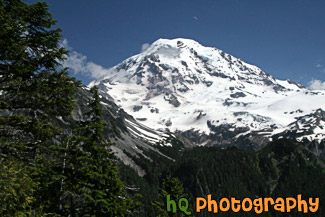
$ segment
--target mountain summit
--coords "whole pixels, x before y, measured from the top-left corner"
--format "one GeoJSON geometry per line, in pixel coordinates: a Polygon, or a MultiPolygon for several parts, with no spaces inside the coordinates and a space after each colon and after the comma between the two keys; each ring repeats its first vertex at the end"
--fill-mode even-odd
{"type": "MultiPolygon", "coordinates": [[[[320,109],[325,107],[325,91],[310,91],[302,85],[289,81],[275,79],[258,67],[247,63],[242,60],[215,48],[203,46],[194,40],[178,38],[176,39],[160,39],[156,41],[142,53],[131,57],[114,67],[110,71],[103,79],[91,82],[89,86],[97,85],[102,91],[108,93],[117,104],[143,124],[155,129],[179,133],[199,145],[230,145],[247,146],[249,140],[250,146],[243,148],[256,150],[271,140],[274,135],[285,132],[291,129],[294,123],[299,124],[304,116],[310,116],[320,109]]],[[[320,126],[319,130],[313,131],[318,135],[308,136],[320,142],[324,141],[325,135],[325,128],[320,126]]],[[[298,139],[302,140],[305,134],[301,134],[298,139]]]]}

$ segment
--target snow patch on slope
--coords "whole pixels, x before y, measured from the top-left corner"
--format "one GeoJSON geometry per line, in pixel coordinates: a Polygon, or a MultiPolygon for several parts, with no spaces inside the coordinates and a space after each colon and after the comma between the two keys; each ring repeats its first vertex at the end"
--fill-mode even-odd
{"type": "MultiPolygon", "coordinates": [[[[300,85],[288,80],[284,81],[276,79],[256,66],[247,63],[216,48],[204,47],[194,40],[180,38],[171,40],[165,39],[160,39],[155,42],[143,52],[127,59],[111,69],[102,80],[90,82],[89,86],[98,85],[110,95],[118,105],[143,124],[160,131],[172,131],[170,132],[193,130],[203,134],[215,133],[213,129],[219,126],[232,126],[229,130],[237,128],[246,129],[237,135],[236,138],[254,132],[269,137],[290,128],[289,124],[295,122],[297,118],[311,113],[320,108],[325,108],[325,91],[311,91],[300,85]]],[[[141,137],[145,133],[130,123],[131,130],[135,136],[141,137]]],[[[159,140],[154,135],[144,135],[153,143],[159,140]]],[[[324,133],[324,129],[315,130],[315,135],[324,133]]],[[[324,138],[314,136],[315,139],[324,138]]]]}

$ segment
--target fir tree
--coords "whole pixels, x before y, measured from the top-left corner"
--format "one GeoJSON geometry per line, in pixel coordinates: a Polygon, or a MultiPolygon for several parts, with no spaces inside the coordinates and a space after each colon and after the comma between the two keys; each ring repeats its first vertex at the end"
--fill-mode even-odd
{"type": "Polygon", "coordinates": [[[11,158],[6,158],[0,157],[0,212],[0,216],[27,216],[35,214],[32,209],[31,204],[35,199],[32,195],[37,183],[36,184],[28,174],[26,166],[21,162],[11,158]]]}
{"type": "Polygon", "coordinates": [[[103,136],[104,123],[102,120],[102,110],[100,106],[100,101],[97,88],[92,88],[93,98],[89,105],[91,110],[85,115],[89,118],[85,121],[82,121],[77,129],[75,129],[75,135],[71,136],[62,148],[62,154],[64,165],[62,169],[62,183],[60,191],[59,203],[61,212],[66,215],[77,216],[124,216],[127,209],[127,205],[130,201],[126,197],[123,184],[118,177],[118,170],[116,165],[109,158],[110,154],[106,147],[111,144],[105,142],[103,136]]]}
{"type": "MultiPolygon", "coordinates": [[[[68,52],[58,45],[61,39],[60,29],[52,28],[56,22],[48,11],[48,5],[44,2],[38,2],[29,5],[20,0],[0,0],[0,123],[0,156],[7,160],[12,158],[12,167],[1,165],[2,170],[11,169],[18,178],[13,182],[0,182],[0,188],[9,190],[12,186],[13,192],[22,190],[22,198],[14,202],[10,200],[10,191],[2,194],[9,199],[0,201],[4,207],[13,207],[17,212],[31,205],[39,211],[42,206],[46,206],[51,195],[47,195],[52,173],[49,169],[53,159],[48,148],[54,136],[58,134],[59,130],[51,121],[54,117],[70,115],[74,105],[73,101],[76,90],[80,83],[69,77],[66,69],[62,68],[61,64],[68,52]],[[33,198],[33,200],[27,200],[23,198],[33,198]],[[23,169],[18,170],[19,166],[23,169]]],[[[0,180],[6,180],[6,173],[0,173],[0,180]]]]}
{"type": "Polygon", "coordinates": [[[52,15],[48,12],[48,8],[46,2],[38,2],[29,5],[19,0],[0,0],[0,21],[1,25],[0,36],[0,126],[1,141],[0,151],[5,154],[13,155],[19,159],[30,160],[35,158],[37,154],[47,141],[55,135],[57,129],[50,121],[52,116],[62,116],[69,115],[73,108],[73,96],[76,92],[76,87],[80,85],[74,78],[70,78],[66,70],[60,66],[67,53],[65,49],[59,46],[61,35],[61,29],[55,29],[51,27],[57,22],[52,19],[52,15]]]}
{"type": "MultiPolygon", "coordinates": [[[[184,192],[183,185],[179,179],[169,176],[167,176],[162,185],[161,192],[159,195],[160,198],[163,202],[154,201],[153,204],[157,211],[159,217],[170,217],[168,216],[175,217],[181,217],[190,216],[178,210],[176,213],[171,212],[167,212],[167,195],[170,195],[170,199],[175,201],[176,203],[177,208],[179,199],[183,198],[187,198],[187,196],[184,192]]],[[[187,212],[191,213],[190,209],[188,207],[187,212]]]]}

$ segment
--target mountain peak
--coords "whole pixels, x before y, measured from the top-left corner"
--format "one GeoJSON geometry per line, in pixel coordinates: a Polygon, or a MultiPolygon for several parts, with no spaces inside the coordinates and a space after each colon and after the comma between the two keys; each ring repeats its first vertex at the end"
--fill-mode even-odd
{"type": "Polygon", "coordinates": [[[203,83],[208,86],[215,82],[215,78],[220,78],[218,82],[230,84],[230,86],[243,86],[244,83],[249,83],[259,85],[271,86],[276,91],[284,90],[287,88],[295,89],[300,88],[295,83],[285,82],[280,84],[271,76],[256,66],[247,63],[239,59],[216,48],[206,47],[191,39],[177,38],[175,39],[159,39],[152,44],[143,52],[127,59],[112,69],[110,74],[104,78],[113,81],[125,82],[134,81],[138,84],[148,85],[163,82],[171,84],[177,84],[179,91],[185,91],[189,89],[189,85],[203,83]]]}
{"type": "Polygon", "coordinates": [[[192,47],[197,46],[202,46],[201,44],[196,41],[192,39],[181,38],[169,39],[159,38],[161,39],[159,39],[152,43],[152,45],[169,45],[175,47],[179,47],[183,46],[183,45],[192,47]]]}
{"type": "Polygon", "coordinates": [[[183,50],[185,48],[194,50],[195,49],[200,49],[204,48],[202,45],[195,41],[191,39],[180,38],[172,39],[166,39],[160,38],[154,42],[141,54],[146,55],[162,55],[166,57],[174,58],[176,54],[178,56],[183,50]]]}
{"type": "Polygon", "coordinates": [[[314,110],[325,106],[324,91],[312,92],[297,84],[288,80],[284,81],[276,79],[259,68],[216,48],[206,47],[191,39],[178,38],[174,39],[159,39],[150,45],[148,49],[137,55],[131,57],[114,67],[104,79],[91,83],[90,85],[97,85],[111,96],[117,104],[144,124],[153,128],[175,132],[195,132],[195,138],[202,138],[195,142],[199,144],[212,144],[220,142],[225,143],[229,137],[229,143],[246,136],[254,134],[266,138],[271,138],[273,134],[286,130],[288,125],[295,121],[297,117],[309,114],[314,110]]]}

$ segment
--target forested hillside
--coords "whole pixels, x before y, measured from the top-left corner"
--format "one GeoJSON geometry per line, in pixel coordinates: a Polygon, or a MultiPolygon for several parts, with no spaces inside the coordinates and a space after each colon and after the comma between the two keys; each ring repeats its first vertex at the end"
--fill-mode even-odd
{"type": "MultiPolygon", "coordinates": [[[[258,152],[254,153],[247,152],[234,147],[223,149],[215,147],[197,147],[179,152],[174,161],[162,159],[154,153],[150,155],[154,163],[144,158],[134,160],[147,169],[148,173],[143,179],[139,179],[136,175],[131,176],[132,172],[123,166],[121,172],[124,179],[129,183],[133,183],[139,187],[139,192],[144,195],[143,203],[149,205],[151,200],[158,200],[157,194],[160,192],[158,186],[162,186],[163,180],[170,176],[178,178],[183,185],[185,193],[187,193],[192,210],[195,210],[195,197],[206,197],[209,193],[216,200],[226,197],[227,198],[234,197],[237,199],[265,197],[270,197],[274,198],[297,197],[300,193],[304,199],[313,198],[320,198],[319,210],[315,213],[297,213],[297,209],[291,213],[280,213],[271,209],[269,212],[259,214],[259,216],[323,216],[325,211],[325,207],[322,202],[325,197],[325,186],[324,182],[325,176],[324,161],[318,158],[306,148],[298,145],[293,141],[284,139],[282,140],[274,141],[258,152]]],[[[253,211],[249,213],[235,213],[231,212],[213,214],[204,209],[203,213],[196,214],[196,216],[256,216],[257,214],[253,211]]],[[[144,216],[154,216],[154,207],[144,209],[144,216]]],[[[165,149],[173,149],[166,146],[165,149]]]]}

